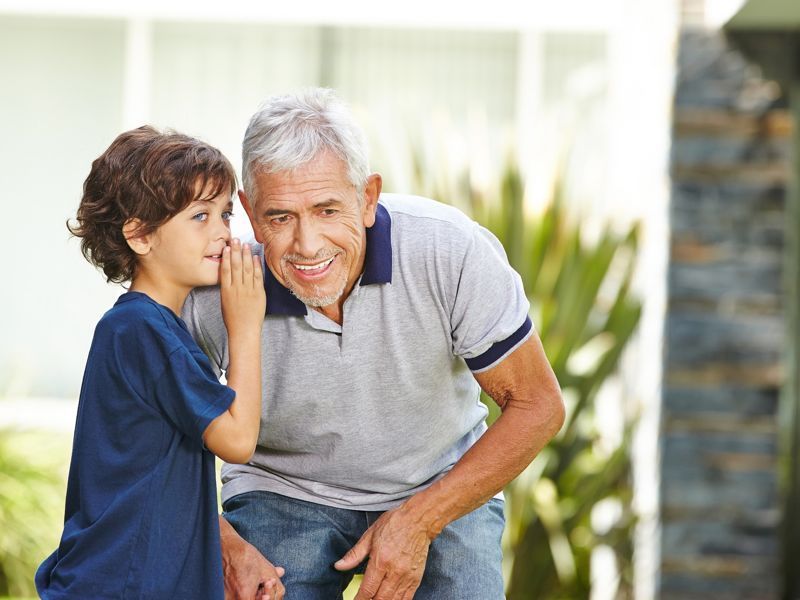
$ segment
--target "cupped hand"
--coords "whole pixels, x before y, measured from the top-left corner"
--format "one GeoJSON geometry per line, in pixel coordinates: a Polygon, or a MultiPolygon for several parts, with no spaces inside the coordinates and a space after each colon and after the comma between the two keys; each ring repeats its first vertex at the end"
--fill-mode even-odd
{"type": "Polygon", "coordinates": [[[253,255],[249,244],[243,244],[237,239],[233,239],[230,246],[226,246],[223,251],[220,269],[220,289],[223,318],[228,331],[240,329],[248,331],[254,329],[259,330],[265,314],[266,302],[263,280],[263,275],[260,258],[253,255]]]}

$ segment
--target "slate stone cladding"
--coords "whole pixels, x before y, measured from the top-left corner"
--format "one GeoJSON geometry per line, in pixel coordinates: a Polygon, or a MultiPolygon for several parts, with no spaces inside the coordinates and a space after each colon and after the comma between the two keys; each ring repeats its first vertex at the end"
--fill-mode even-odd
{"type": "Polygon", "coordinates": [[[661,564],[659,595],[661,599],[740,598],[778,598],[780,593],[780,506],[778,460],[778,397],[783,380],[782,361],[785,343],[783,304],[787,186],[791,167],[792,122],[778,86],[761,78],[758,70],[729,45],[722,33],[686,28],[680,35],[671,160],[670,256],[661,439],[661,564]]]}

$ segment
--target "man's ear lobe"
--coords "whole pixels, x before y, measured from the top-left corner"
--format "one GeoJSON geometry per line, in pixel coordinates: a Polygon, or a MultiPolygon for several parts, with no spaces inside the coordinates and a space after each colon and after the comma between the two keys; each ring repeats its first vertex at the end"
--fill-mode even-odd
{"type": "Polygon", "coordinates": [[[132,217],[125,222],[122,229],[123,235],[129,247],[139,256],[143,256],[149,253],[151,248],[150,236],[141,234],[142,224],[140,220],[132,217]]]}
{"type": "Polygon", "coordinates": [[[378,173],[372,173],[368,178],[364,190],[364,223],[365,227],[371,227],[374,223],[378,200],[382,189],[382,176],[378,173]]]}
{"type": "Polygon", "coordinates": [[[248,217],[251,217],[251,209],[249,201],[247,196],[244,190],[239,189],[237,193],[240,201],[248,217]]]}
{"type": "Polygon", "coordinates": [[[255,237],[258,242],[263,244],[260,232],[256,222],[254,208],[243,189],[238,190],[238,196],[241,204],[249,220],[255,237]]]}

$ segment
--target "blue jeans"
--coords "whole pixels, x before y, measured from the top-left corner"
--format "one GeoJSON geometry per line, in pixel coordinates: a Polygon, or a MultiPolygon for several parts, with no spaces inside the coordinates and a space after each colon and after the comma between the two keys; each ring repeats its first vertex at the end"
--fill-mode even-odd
{"type": "MultiPolygon", "coordinates": [[[[242,536],[275,565],[284,567],[286,571],[282,581],[286,589],[286,600],[326,600],[339,599],[355,573],[363,573],[367,561],[354,571],[342,573],[334,569],[333,564],[345,554],[383,512],[342,509],[312,503],[262,491],[256,491],[237,495],[224,504],[224,516],[242,536]]],[[[493,600],[505,598],[502,571],[501,537],[504,525],[503,502],[493,498],[486,504],[448,525],[431,544],[422,581],[414,597],[418,600],[493,600]]]]}

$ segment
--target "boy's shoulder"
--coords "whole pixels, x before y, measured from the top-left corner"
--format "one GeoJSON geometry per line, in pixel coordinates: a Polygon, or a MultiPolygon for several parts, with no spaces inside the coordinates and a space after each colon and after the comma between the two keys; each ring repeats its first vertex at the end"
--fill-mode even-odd
{"type": "Polygon", "coordinates": [[[100,323],[115,326],[129,325],[133,327],[143,324],[166,324],[165,313],[166,309],[141,292],[130,291],[121,295],[110,309],[101,318],[100,323]]]}
{"type": "Polygon", "coordinates": [[[155,343],[166,346],[167,350],[187,343],[184,339],[185,326],[181,326],[180,320],[168,309],[160,305],[144,294],[137,292],[127,292],[120,297],[112,308],[105,313],[98,323],[95,336],[112,337],[122,336],[128,342],[135,341],[140,345],[155,343]]]}

